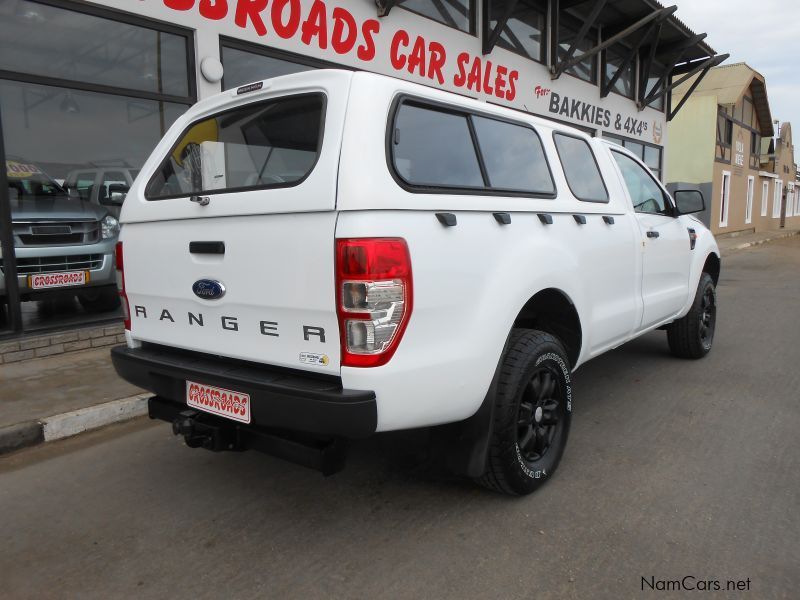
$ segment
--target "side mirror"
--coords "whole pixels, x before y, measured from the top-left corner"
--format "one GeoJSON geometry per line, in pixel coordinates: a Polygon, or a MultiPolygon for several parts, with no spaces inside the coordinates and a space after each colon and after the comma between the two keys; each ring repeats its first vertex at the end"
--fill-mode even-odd
{"type": "Polygon", "coordinates": [[[108,197],[101,200],[100,203],[106,205],[121,206],[123,203],[129,190],[129,186],[122,184],[112,184],[108,186],[108,197]]]}
{"type": "Polygon", "coordinates": [[[679,190],[674,192],[673,197],[674,198],[678,214],[682,215],[703,212],[705,209],[705,203],[703,194],[698,190],[679,190]]]}

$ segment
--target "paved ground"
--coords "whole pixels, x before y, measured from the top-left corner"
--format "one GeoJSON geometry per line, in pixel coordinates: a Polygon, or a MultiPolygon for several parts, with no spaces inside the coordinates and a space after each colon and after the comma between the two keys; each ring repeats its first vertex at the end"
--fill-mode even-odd
{"type": "Polygon", "coordinates": [[[765,232],[742,234],[717,238],[717,241],[723,256],[728,252],[735,251],[755,246],[778,239],[799,235],[800,230],[794,229],[778,229],[765,232]]]}
{"type": "Polygon", "coordinates": [[[141,390],[117,377],[109,358],[110,349],[106,347],[16,363],[0,365],[0,427],[55,415],[138,394],[141,390]]]}
{"type": "Polygon", "coordinates": [[[409,450],[410,436],[386,436],[356,446],[348,470],[330,478],[255,453],[218,455],[182,447],[165,425],[139,421],[0,458],[0,598],[220,598],[294,597],[299,598],[625,598],[655,595],[642,590],[642,577],[750,580],[750,591],[712,597],[796,598],[800,583],[800,405],[800,237],[732,254],[724,262],[718,335],[713,353],[701,362],[682,362],[668,356],[663,333],[655,333],[589,363],[575,375],[576,410],[570,444],[558,474],[538,494],[522,499],[505,499],[438,471],[409,450]]]}

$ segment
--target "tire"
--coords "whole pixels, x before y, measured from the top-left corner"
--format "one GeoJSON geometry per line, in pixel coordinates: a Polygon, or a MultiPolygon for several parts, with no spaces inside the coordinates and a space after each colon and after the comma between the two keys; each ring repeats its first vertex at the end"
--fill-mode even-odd
{"type": "Polygon", "coordinates": [[[536,330],[515,329],[512,333],[501,367],[494,400],[494,416],[486,471],[476,482],[494,491],[510,495],[527,495],[541,487],[555,472],[566,445],[571,421],[572,393],[568,358],[560,342],[550,334],[536,330]]]}
{"type": "Polygon", "coordinates": [[[80,303],[87,312],[94,313],[109,312],[117,309],[121,303],[116,287],[104,287],[102,288],[91,289],[80,292],[77,296],[80,303]]]}
{"type": "Polygon", "coordinates": [[[698,359],[706,356],[711,349],[715,332],[717,303],[714,281],[708,273],[702,273],[693,304],[687,315],[669,325],[667,329],[667,337],[669,348],[674,356],[686,359],[698,359]]]}
{"type": "Polygon", "coordinates": [[[708,273],[702,273],[692,305],[686,316],[671,323],[667,329],[667,342],[671,353],[679,358],[697,359],[702,358],[711,351],[717,322],[717,294],[714,281],[708,273]]]}

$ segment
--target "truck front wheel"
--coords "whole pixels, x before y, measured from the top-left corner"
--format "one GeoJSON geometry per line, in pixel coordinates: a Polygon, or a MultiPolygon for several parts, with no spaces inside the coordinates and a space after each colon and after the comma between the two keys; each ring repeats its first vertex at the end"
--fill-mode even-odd
{"type": "Polygon", "coordinates": [[[568,359],[565,350],[555,337],[542,331],[516,329],[512,333],[499,375],[494,402],[493,430],[491,436],[486,471],[478,480],[480,484],[492,490],[511,495],[524,495],[532,493],[547,481],[555,472],[566,445],[571,419],[572,390],[568,359]]]}
{"type": "Polygon", "coordinates": [[[667,331],[668,344],[672,354],[679,358],[696,359],[704,357],[711,349],[715,332],[716,318],[716,295],[714,281],[708,273],[702,273],[694,301],[690,310],[686,316],[677,320],[668,326],[667,331]]]}
{"type": "Polygon", "coordinates": [[[107,286],[93,289],[90,288],[78,294],[78,299],[85,311],[92,313],[109,312],[117,309],[121,303],[117,290],[115,286],[107,286]]]}

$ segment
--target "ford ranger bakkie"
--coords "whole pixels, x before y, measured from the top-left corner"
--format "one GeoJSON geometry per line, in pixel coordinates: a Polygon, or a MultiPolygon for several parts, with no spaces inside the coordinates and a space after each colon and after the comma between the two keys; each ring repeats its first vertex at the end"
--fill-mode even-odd
{"type": "Polygon", "coordinates": [[[342,467],[348,440],[382,432],[425,428],[448,465],[490,488],[508,494],[529,494],[553,476],[567,441],[574,404],[572,375],[584,362],[651,330],[664,329],[671,352],[682,358],[700,359],[712,348],[721,257],[713,236],[693,214],[705,209],[701,193],[690,190],[669,193],[638,158],[622,148],[551,121],[416,84],[370,73],[322,70],[269,79],[201,101],[176,122],[148,160],[126,197],[116,258],[119,292],[126,311],[126,346],[112,350],[113,361],[120,376],[150,391],[149,416],[167,421],[189,446],[218,450],[258,449],[330,473],[342,467]]]}

